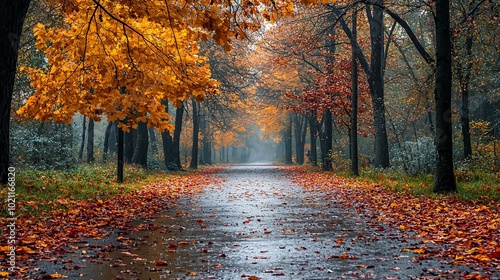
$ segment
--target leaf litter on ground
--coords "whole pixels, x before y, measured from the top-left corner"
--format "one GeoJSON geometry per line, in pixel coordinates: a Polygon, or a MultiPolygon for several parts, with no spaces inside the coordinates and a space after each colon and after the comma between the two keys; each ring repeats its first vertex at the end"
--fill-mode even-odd
{"type": "MultiPolygon", "coordinates": [[[[64,204],[68,210],[58,209],[42,212],[35,215],[23,214],[17,217],[15,223],[16,245],[15,249],[16,267],[13,273],[6,271],[10,266],[8,262],[11,246],[8,242],[9,231],[2,231],[0,242],[0,264],[3,268],[0,272],[0,278],[16,277],[21,278],[36,269],[36,262],[42,260],[56,260],[55,255],[62,255],[82,248],[81,240],[90,238],[95,239],[100,239],[108,236],[111,230],[116,229],[122,230],[127,229],[131,221],[141,218],[148,218],[170,205],[175,204],[180,195],[193,195],[199,192],[206,186],[220,183],[217,177],[213,175],[222,167],[209,167],[190,173],[170,176],[165,180],[145,185],[134,191],[116,195],[104,200],[96,198],[81,200],[60,199],[51,203],[64,204]]],[[[66,278],[61,273],[45,274],[41,279],[51,279],[66,278]]],[[[10,222],[7,217],[0,217],[0,228],[5,230],[10,222]]],[[[126,241],[124,237],[118,236],[119,241],[126,241]]],[[[149,229],[151,225],[143,225],[144,229],[149,229]]],[[[135,227],[130,230],[139,230],[142,228],[135,227]]],[[[87,252],[83,250],[83,255],[87,252]]]]}
{"type": "MultiPolygon", "coordinates": [[[[403,232],[407,237],[418,240],[420,246],[406,249],[418,255],[413,262],[431,258],[442,258],[442,261],[455,265],[464,265],[472,267],[480,267],[485,270],[487,274],[500,270],[500,216],[498,212],[500,208],[500,203],[492,201],[485,204],[474,201],[464,201],[452,195],[444,195],[436,197],[424,196],[415,196],[408,192],[395,192],[383,185],[350,178],[341,177],[332,173],[313,171],[309,168],[299,167],[284,167],[291,175],[292,181],[310,191],[319,191],[323,192],[337,202],[355,209],[375,226],[382,230],[386,227],[403,232]]],[[[487,275],[471,273],[468,279],[489,279],[487,275]]]]}

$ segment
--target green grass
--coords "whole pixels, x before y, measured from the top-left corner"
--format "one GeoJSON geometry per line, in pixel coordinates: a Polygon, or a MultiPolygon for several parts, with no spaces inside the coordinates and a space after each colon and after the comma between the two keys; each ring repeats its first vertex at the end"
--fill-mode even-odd
{"type": "Polygon", "coordinates": [[[464,172],[457,171],[456,173],[458,194],[462,198],[468,200],[477,200],[486,202],[491,201],[500,201],[500,173],[492,173],[484,171],[464,172]]]}
{"type": "MultiPolygon", "coordinates": [[[[371,183],[383,184],[387,189],[396,192],[407,192],[415,195],[438,196],[432,192],[434,183],[434,174],[422,174],[414,176],[410,176],[404,172],[383,170],[383,171],[370,169],[362,172],[359,179],[364,179],[371,183]]],[[[484,203],[491,201],[500,201],[500,174],[490,173],[483,171],[476,171],[466,172],[456,171],[457,189],[456,195],[461,199],[471,201],[476,201],[484,203]]],[[[351,176],[347,173],[343,173],[342,176],[351,176]]]]}
{"type": "MultiPolygon", "coordinates": [[[[126,165],[124,172],[125,176],[124,183],[120,184],[116,183],[116,166],[113,164],[100,164],[88,165],[82,164],[73,169],[67,170],[40,170],[29,168],[20,168],[16,169],[16,198],[18,209],[16,209],[16,214],[26,214],[24,213],[36,214],[45,211],[57,209],[64,206],[58,203],[54,204],[50,202],[60,199],[77,200],[98,199],[105,200],[115,195],[132,191],[137,189],[147,184],[164,180],[172,174],[162,171],[148,171],[136,166],[126,165]]],[[[1,188],[0,193],[0,197],[7,197],[7,188],[1,188]]],[[[6,208],[0,209],[0,216],[6,216],[6,208]]]]}

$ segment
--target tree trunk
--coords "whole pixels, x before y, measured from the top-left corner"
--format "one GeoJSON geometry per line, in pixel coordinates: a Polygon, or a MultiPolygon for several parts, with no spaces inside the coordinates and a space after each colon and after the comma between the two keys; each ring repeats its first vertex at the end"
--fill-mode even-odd
{"type": "Polygon", "coordinates": [[[316,111],[314,111],[309,114],[310,140],[310,146],[311,148],[309,158],[310,161],[313,166],[317,166],[317,140],[318,126],[317,115],[316,111]]]}
{"type": "MultiPolygon", "coordinates": [[[[163,144],[164,160],[165,166],[167,170],[170,170],[169,166],[172,161],[173,157],[173,140],[171,135],[169,131],[167,130],[166,130],[162,132],[162,140],[163,144]]],[[[162,102],[166,109],[167,114],[168,112],[169,106],[167,101],[166,100],[162,102]]]]}
{"type": "Polygon", "coordinates": [[[95,124],[93,119],[89,119],[88,131],[87,142],[87,163],[89,164],[93,162],[94,162],[95,158],[94,157],[94,128],[95,124]]]}
{"type": "Polygon", "coordinates": [[[169,131],[165,130],[167,131],[162,132],[163,151],[164,153],[164,162],[167,169],[168,170],[170,170],[169,165],[172,161],[173,155],[173,140],[171,135],[169,131]]]}
{"type": "Polygon", "coordinates": [[[7,183],[10,164],[10,144],[9,140],[10,134],[10,126],[11,104],[17,67],[18,53],[20,39],[23,25],[30,2],[30,0],[1,0],[0,3],[0,92],[0,183],[7,183]]]}
{"type": "MultiPolygon", "coordinates": [[[[375,166],[382,168],[389,168],[389,150],[385,116],[384,91],[383,71],[384,59],[384,37],[383,14],[383,9],[375,5],[372,7],[373,13],[368,5],[366,8],[370,26],[371,48],[371,74],[368,79],[372,100],[374,124],[375,136],[374,148],[375,150],[375,166]]],[[[376,3],[383,6],[383,0],[377,0],[376,3]]]]}
{"type": "Polygon", "coordinates": [[[124,131],[116,126],[115,131],[116,129],[117,139],[117,181],[118,183],[122,183],[124,178],[124,131]]]}
{"type": "Polygon", "coordinates": [[[201,106],[200,109],[201,114],[200,115],[200,128],[202,136],[202,154],[200,158],[200,162],[201,164],[210,165],[212,164],[211,153],[211,145],[210,136],[208,132],[209,130],[209,123],[207,114],[206,110],[204,106],[201,106]]]}
{"type": "Polygon", "coordinates": [[[117,125],[118,125],[118,121],[116,121],[111,124],[111,129],[108,142],[109,148],[108,152],[109,151],[111,153],[115,153],[117,152],[118,138],[117,134],[118,130],[117,125]]]}
{"type": "Polygon", "coordinates": [[[198,105],[195,99],[195,98],[192,99],[193,115],[193,123],[192,148],[191,157],[190,168],[195,169],[197,169],[198,165],[199,136],[199,122],[198,105]]]}
{"type": "MultiPolygon", "coordinates": [[[[329,155],[332,149],[333,131],[332,111],[328,108],[324,113],[323,120],[324,118],[324,143],[322,149],[322,170],[327,171],[332,170],[332,163],[330,159],[329,160],[329,155]]],[[[332,24],[329,31],[327,40],[326,41],[326,45],[328,49],[327,57],[326,58],[327,72],[332,78],[332,83],[336,82],[333,80],[334,74],[333,67],[335,60],[336,47],[335,34],[335,27],[333,23],[337,22],[332,13],[330,20],[332,24]]],[[[331,95],[330,98],[334,98],[331,95]]]]}
{"type": "Polygon", "coordinates": [[[301,114],[302,130],[300,138],[301,144],[300,148],[301,148],[302,161],[302,165],[304,163],[305,149],[304,151],[305,147],[307,132],[307,125],[308,121],[307,120],[307,116],[303,114],[301,114]]]}
{"type": "MultiPolygon", "coordinates": [[[[351,110],[350,129],[351,127],[350,144],[351,168],[351,173],[355,176],[359,176],[359,166],[358,143],[358,118],[357,114],[358,108],[358,70],[355,49],[352,45],[352,72],[351,77],[352,83],[351,110]]],[[[352,18],[352,28],[353,40],[357,41],[357,23],[356,12],[354,12],[352,18]]]]}
{"type": "Polygon", "coordinates": [[[460,84],[461,94],[462,92],[461,124],[463,140],[463,159],[467,159],[472,156],[471,137],[470,133],[469,102],[469,90],[470,78],[472,66],[472,54],[473,36],[469,35],[466,40],[466,64],[465,73],[463,73],[462,67],[459,65],[457,68],[457,72],[460,84]]]}
{"type": "Polygon", "coordinates": [[[213,164],[212,163],[212,146],[210,141],[206,140],[204,140],[203,143],[203,157],[204,164],[209,165],[213,164]]]}
{"type": "Polygon", "coordinates": [[[87,127],[86,126],[86,116],[83,116],[82,127],[82,135],[80,148],[79,150],[78,159],[81,160],[83,159],[83,155],[85,143],[87,127]]]}
{"type": "Polygon", "coordinates": [[[333,131],[333,127],[332,114],[330,110],[326,110],[324,114],[324,143],[322,149],[322,170],[327,171],[333,170],[332,169],[332,163],[330,158],[329,157],[330,152],[331,154],[332,149],[333,131]]]}
{"type": "Polygon", "coordinates": [[[176,109],[175,125],[173,141],[173,157],[171,162],[172,166],[171,168],[173,169],[180,170],[182,169],[182,165],[180,159],[180,139],[182,127],[182,122],[184,110],[184,103],[181,103],[180,107],[176,109]]]}
{"type": "Polygon", "coordinates": [[[155,128],[153,127],[149,127],[148,130],[149,137],[149,141],[151,145],[151,149],[153,154],[156,154],[158,152],[156,136],[155,135],[155,128]]]}
{"type": "Polygon", "coordinates": [[[436,72],[435,96],[436,104],[436,133],[435,138],[437,154],[434,192],[440,193],[447,192],[456,192],[456,183],[454,173],[453,159],[452,128],[451,102],[452,90],[451,50],[450,25],[450,21],[449,0],[436,0],[436,16],[435,20],[436,28],[436,61],[437,59],[436,72]]]}
{"type": "Polygon", "coordinates": [[[292,118],[290,114],[289,113],[288,119],[288,123],[285,132],[284,136],[285,148],[285,164],[291,164],[293,163],[292,156],[292,118]]]}
{"type": "Polygon", "coordinates": [[[124,154],[125,160],[127,163],[131,163],[132,162],[133,152],[134,154],[135,139],[134,134],[136,133],[136,129],[130,129],[130,131],[128,132],[124,132],[124,154]]]}
{"type": "Polygon", "coordinates": [[[108,151],[109,151],[111,131],[113,130],[113,122],[108,122],[107,126],[106,127],[104,140],[103,149],[103,159],[106,160],[107,158],[108,151]]]}
{"type": "Polygon", "coordinates": [[[141,122],[139,124],[138,122],[137,136],[134,147],[133,157],[132,155],[131,163],[140,165],[144,168],[147,168],[147,159],[149,143],[147,123],[141,122]]]}
{"type": "Polygon", "coordinates": [[[294,121],[295,132],[296,162],[297,164],[302,165],[304,162],[304,146],[305,144],[303,135],[305,136],[303,132],[307,129],[306,124],[304,121],[303,115],[301,115],[295,114],[294,121]]]}

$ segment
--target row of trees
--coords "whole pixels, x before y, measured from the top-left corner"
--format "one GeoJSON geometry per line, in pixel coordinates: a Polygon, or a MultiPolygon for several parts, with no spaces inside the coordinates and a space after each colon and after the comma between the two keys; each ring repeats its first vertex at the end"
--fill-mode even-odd
{"type": "MultiPolygon", "coordinates": [[[[230,5],[221,1],[205,1],[179,6],[177,1],[159,3],[152,1],[138,5],[108,1],[66,1],[51,3],[44,1],[21,1],[14,3],[6,2],[1,4],[6,14],[2,27],[9,34],[10,45],[5,45],[4,55],[11,64],[5,66],[11,76],[4,76],[2,105],[6,114],[1,120],[2,126],[2,182],[6,180],[6,171],[9,164],[9,127],[12,105],[17,108],[16,117],[44,121],[71,122],[76,112],[89,119],[87,141],[92,144],[94,122],[104,119],[109,122],[104,150],[115,140],[110,139],[115,126],[119,128],[117,136],[119,159],[123,153],[128,161],[145,165],[148,143],[148,135],[154,135],[147,127],[156,127],[162,134],[167,168],[180,169],[179,154],[179,145],[182,120],[185,106],[190,103],[193,112],[193,143],[198,141],[197,130],[208,131],[213,124],[212,134],[236,135],[238,131],[227,117],[234,116],[235,103],[231,99],[215,97],[220,88],[234,93],[231,88],[213,79],[208,62],[210,56],[200,52],[200,42],[210,39],[222,47],[209,43],[203,50],[216,49],[220,56],[221,50],[230,51],[230,40],[243,37],[245,31],[258,29],[260,24],[255,22],[254,17],[260,10],[251,6],[245,7],[236,2],[230,5]],[[14,75],[16,68],[19,47],[15,41],[20,39],[22,23],[26,24],[24,38],[32,39],[27,49],[22,49],[21,56],[24,51],[33,53],[42,59],[23,58],[17,78],[24,88],[18,91],[17,99],[12,103],[14,75]],[[169,104],[175,107],[175,128],[169,113],[169,104]],[[199,121],[200,114],[210,115],[212,121],[199,121]],[[201,107],[198,103],[206,98],[211,99],[201,107]],[[58,19],[44,18],[48,14],[58,19]],[[158,12],[154,15],[150,14],[151,9],[158,12]],[[120,144],[122,136],[126,145],[120,144]],[[31,10],[26,18],[28,6],[31,10]],[[130,132],[123,136],[121,131],[130,132]],[[36,39],[36,50],[33,46],[36,39]]],[[[211,144],[209,133],[205,133],[202,139],[204,149],[203,158],[208,158],[211,144]]],[[[285,13],[290,7],[275,6],[271,9],[285,13]]],[[[213,73],[222,81],[227,74],[223,68],[221,73],[213,73]]],[[[193,144],[193,154],[197,152],[198,145],[193,144]]],[[[92,154],[92,145],[88,145],[88,154],[92,154]]],[[[192,167],[198,164],[193,155],[192,167]]],[[[231,145],[237,138],[233,140],[223,145],[231,145]]]]}
{"type": "MultiPolygon", "coordinates": [[[[9,156],[9,125],[11,104],[24,104],[16,113],[25,118],[70,122],[77,112],[89,119],[89,133],[95,121],[108,120],[104,149],[106,153],[123,136],[125,145],[118,145],[119,159],[122,153],[131,162],[147,165],[147,150],[155,134],[151,127],[156,127],[161,133],[166,168],[180,169],[180,142],[184,113],[189,111],[192,122],[191,166],[195,168],[199,158],[208,163],[215,139],[222,139],[218,146],[249,147],[248,140],[258,134],[253,121],[282,148],[285,162],[292,163],[294,148],[296,163],[303,164],[307,155],[313,164],[317,164],[317,138],[323,170],[331,170],[334,146],[347,134],[352,173],[359,173],[359,143],[373,137],[373,162],[376,167],[390,167],[390,146],[404,150],[409,139],[430,138],[435,151],[436,192],[455,191],[453,152],[453,120],[459,113],[463,143],[463,158],[469,158],[472,153],[470,135],[471,95],[485,104],[493,104],[498,93],[498,38],[492,36],[498,29],[498,4],[486,0],[455,1],[397,1],[386,4],[383,0],[333,1],[246,1],[235,3],[221,1],[177,2],[159,2],[151,0],[140,4],[108,1],[56,1],[56,10],[46,13],[54,5],[41,1],[35,1],[39,10],[24,20],[30,1],[9,2],[10,10],[0,23],[11,43],[1,46],[0,55],[6,58],[2,74],[2,106],[8,114],[0,119],[2,136],[1,179],[5,182],[9,156]],[[31,47],[18,76],[21,86],[30,81],[30,87],[22,86],[18,98],[12,103],[13,83],[22,23],[35,27],[33,33],[22,38],[36,38],[38,51],[31,47]],[[460,110],[454,109],[453,86],[460,95],[460,110]],[[262,18],[273,24],[262,30],[262,18]],[[41,14],[59,15],[45,20],[41,14]],[[306,138],[309,138],[309,152],[305,152],[306,138]],[[200,141],[203,148],[200,157],[197,149],[200,141]],[[235,39],[253,39],[250,44],[235,39]],[[175,109],[175,120],[169,118],[175,109]]],[[[93,133],[83,138],[92,143],[93,133]]],[[[408,161],[402,160],[405,169],[408,161]]]]}
{"type": "MultiPolygon", "coordinates": [[[[285,142],[292,140],[291,130],[294,123],[296,144],[303,147],[303,126],[294,120],[309,118],[310,146],[314,155],[317,136],[320,141],[323,169],[328,170],[333,167],[328,164],[332,138],[332,118],[334,127],[346,127],[341,134],[348,135],[349,149],[353,173],[358,174],[358,134],[374,136],[373,162],[375,166],[387,169],[390,165],[390,140],[396,149],[405,149],[405,143],[413,138],[417,145],[429,145],[421,139],[434,138],[430,145],[435,146],[427,151],[436,151],[434,160],[436,177],[436,192],[456,190],[453,172],[453,139],[457,137],[452,133],[453,121],[459,119],[462,136],[463,159],[471,159],[469,92],[474,92],[477,111],[481,111],[482,106],[492,108],[498,103],[498,40],[494,35],[498,30],[498,4],[486,1],[455,1],[451,4],[437,1],[433,4],[423,1],[390,2],[387,7],[383,1],[353,1],[342,6],[339,2],[300,10],[293,19],[283,21],[265,34],[263,50],[269,57],[268,62],[274,62],[276,74],[284,69],[294,69],[301,84],[288,83],[280,89],[289,93],[279,103],[294,112],[283,118],[281,134],[285,142]],[[299,27],[289,32],[291,25],[299,27]],[[460,104],[460,111],[453,103],[460,104]],[[430,55],[433,49],[436,55],[430,55]],[[460,93],[453,96],[452,92],[460,93]]],[[[302,148],[296,148],[296,163],[302,163],[302,148]]],[[[408,151],[394,152],[393,158],[411,156],[408,151]]],[[[286,160],[291,161],[291,145],[288,144],[286,160]]],[[[408,160],[402,160],[403,166],[408,172],[408,160]]],[[[340,142],[345,137],[338,135],[334,142],[340,142]]],[[[495,118],[493,114],[487,117],[495,125],[495,118]]],[[[421,148],[419,152],[423,153],[427,149],[421,148]]],[[[475,112],[475,118],[482,118],[475,112]]],[[[488,134],[496,135],[493,130],[488,134]]],[[[498,106],[496,114],[498,120],[498,106]]]]}

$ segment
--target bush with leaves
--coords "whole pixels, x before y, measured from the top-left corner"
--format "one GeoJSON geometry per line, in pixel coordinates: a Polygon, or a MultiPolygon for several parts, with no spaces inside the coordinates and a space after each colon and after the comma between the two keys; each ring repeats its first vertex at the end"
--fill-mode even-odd
{"type": "Polygon", "coordinates": [[[417,138],[417,141],[407,141],[398,146],[393,146],[391,153],[392,156],[391,161],[393,166],[399,169],[403,169],[407,173],[411,175],[415,175],[423,173],[430,173],[435,171],[436,151],[433,139],[428,137],[417,138]]]}
{"type": "Polygon", "coordinates": [[[76,154],[72,146],[72,130],[71,126],[52,123],[46,123],[32,122],[24,123],[12,122],[11,143],[13,164],[17,166],[33,166],[43,168],[50,168],[61,169],[70,168],[74,166],[76,162],[76,154]]]}

